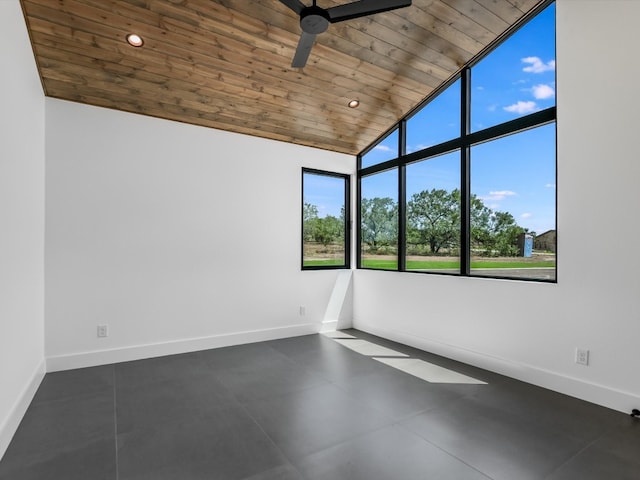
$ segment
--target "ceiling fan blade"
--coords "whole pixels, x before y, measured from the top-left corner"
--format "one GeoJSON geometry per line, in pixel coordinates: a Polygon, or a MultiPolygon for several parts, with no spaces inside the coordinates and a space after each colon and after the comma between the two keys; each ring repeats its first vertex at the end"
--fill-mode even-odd
{"type": "Polygon", "coordinates": [[[392,10],[399,8],[410,6],[413,0],[359,0],[350,3],[330,8],[326,10],[329,16],[329,22],[334,23],[392,10]]]}
{"type": "Polygon", "coordinates": [[[292,10],[297,14],[300,15],[300,14],[302,10],[306,6],[299,0],[280,0],[283,4],[292,10]]]}
{"type": "Polygon", "coordinates": [[[303,31],[300,38],[291,66],[294,68],[301,68],[305,66],[311,50],[315,41],[316,34],[311,34],[303,31]]]}

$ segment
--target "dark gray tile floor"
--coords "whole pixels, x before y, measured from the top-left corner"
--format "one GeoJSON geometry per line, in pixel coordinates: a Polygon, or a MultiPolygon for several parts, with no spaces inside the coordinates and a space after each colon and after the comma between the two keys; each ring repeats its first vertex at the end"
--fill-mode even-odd
{"type": "Polygon", "coordinates": [[[444,480],[610,480],[640,479],[640,420],[607,409],[353,330],[349,334],[485,382],[485,384],[431,383],[395,369],[319,335],[307,336],[64,372],[47,374],[5,455],[0,462],[0,480],[50,479],[55,480],[203,479],[248,480],[387,480],[439,479],[444,480]]]}

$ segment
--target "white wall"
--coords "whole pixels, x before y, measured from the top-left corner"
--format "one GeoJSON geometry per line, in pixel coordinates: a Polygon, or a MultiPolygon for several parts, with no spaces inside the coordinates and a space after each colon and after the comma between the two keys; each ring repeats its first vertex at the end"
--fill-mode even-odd
{"type": "Polygon", "coordinates": [[[474,278],[460,278],[357,270],[354,285],[354,326],[408,343],[627,412],[640,406],[640,279],[638,188],[640,168],[637,151],[639,103],[636,79],[640,76],[640,67],[634,56],[640,37],[636,23],[640,15],[640,2],[621,0],[557,0],[558,206],[558,283],[554,285],[474,278]],[[590,366],[586,367],[573,363],[576,346],[591,350],[590,366]]]}
{"type": "Polygon", "coordinates": [[[44,99],[20,6],[18,0],[0,0],[0,58],[2,62],[2,73],[0,77],[0,459],[3,454],[43,374],[44,233],[44,99]]]}
{"type": "Polygon", "coordinates": [[[46,98],[47,143],[46,206],[46,348],[49,370],[311,332],[320,326],[337,272],[300,272],[301,170],[302,166],[353,173],[356,159],[350,156],[46,98]],[[109,324],[109,338],[97,338],[96,325],[109,324]],[[300,317],[301,306],[306,306],[306,316],[300,317]]]}

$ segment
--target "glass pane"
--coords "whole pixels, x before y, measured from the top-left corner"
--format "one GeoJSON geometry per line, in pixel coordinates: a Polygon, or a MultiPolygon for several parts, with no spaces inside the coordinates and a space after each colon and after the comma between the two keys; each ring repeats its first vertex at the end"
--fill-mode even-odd
{"type": "Polygon", "coordinates": [[[406,152],[411,153],[459,137],[461,133],[460,120],[460,104],[461,100],[460,81],[458,80],[414,115],[407,121],[406,146],[406,152]]]}
{"type": "Polygon", "coordinates": [[[346,178],[306,172],[303,175],[303,267],[340,266],[345,266],[347,262],[345,251],[346,240],[345,229],[345,200],[346,178]]]}
{"type": "Polygon", "coordinates": [[[555,105],[555,3],[551,5],[521,28],[471,70],[471,130],[476,131],[508,121],[555,105]]]}
{"type": "Polygon", "coordinates": [[[381,163],[388,160],[398,158],[399,154],[398,147],[399,149],[399,143],[398,130],[396,129],[389,135],[362,157],[362,168],[364,168],[381,163]]]}
{"type": "Polygon", "coordinates": [[[471,274],[476,275],[555,280],[556,276],[556,131],[555,124],[551,124],[476,146],[471,148],[471,199],[472,203],[471,226],[471,274]]]}
{"type": "Polygon", "coordinates": [[[397,254],[398,250],[398,170],[395,169],[361,178],[361,267],[393,270],[397,270],[398,266],[397,254]]]}
{"type": "Polygon", "coordinates": [[[407,204],[406,241],[406,270],[421,271],[434,271],[444,273],[460,273],[460,152],[456,152],[418,162],[407,166],[406,171],[407,204]]]}

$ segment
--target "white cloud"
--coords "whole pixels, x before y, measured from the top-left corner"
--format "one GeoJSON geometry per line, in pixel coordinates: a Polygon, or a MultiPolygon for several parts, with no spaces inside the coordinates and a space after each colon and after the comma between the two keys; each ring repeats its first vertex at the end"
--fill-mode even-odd
{"type": "Polygon", "coordinates": [[[544,185],[546,186],[544,187],[549,188],[554,188],[554,189],[556,188],[556,184],[554,183],[548,183],[544,185]]]}
{"type": "Polygon", "coordinates": [[[484,90],[484,87],[482,86],[477,86],[477,88],[476,86],[477,90],[484,90]]]}
{"type": "Polygon", "coordinates": [[[490,194],[493,195],[499,195],[503,197],[510,196],[515,196],[516,194],[515,192],[508,190],[503,190],[501,191],[491,191],[490,194]]]}
{"type": "Polygon", "coordinates": [[[523,213],[522,215],[521,213],[521,218],[526,219],[533,217],[531,213],[523,213]]]}
{"type": "Polygon", "coordinates": [[[533,95],[536,99],[546,99],[551,98],[555,96],[555,92],[554,88],[550,85],[544,84],[539,84],[532,87],[532,91],[533,95]]]}
{"type": "Polygon", "coordinates": [[[508,197],[518,195],[514,192],[509,190],[503,190],[501,191],[490,191],[489,194],[490,195],[478,197],[484,201],[499,201],[503,200],[508,197]]]}
{"type": "MultiPolygon", "coordinates": [[[[416,151],[423,150],[433,145],[431,144],[418,144],[414,146],[410,145],[407,145],[407,153],[412,153],[416,151]]],[[[385,151],[389,151],[391,150],[387,148],[385,151]]]]}
{"type": "Polygon", "coordinates": [[[555,70],[555,60],[551,60],[545,63],[538,57],[533,56],[531,57],[526,57],[522,59],[521,58],[522,62],[527,64],[529,66],[523,67],[523,71],[529,73],[542,73],[555,70]]]}
{"type": "Polygon", "coordinates": [[[537,110],[537,106],[536,102],[532,101],[519,101],[516,103],[503,108],[504,110],[512,113],[524,114],[533,112],[537,110]]]}
{"type": "Polygon", "coordinates": [[[495,105],[491,105],[486,109],[490,112],[494,112],[496,110],[497,106],[495,105]]]}
{"type": "Polygon", "coordinates": [[[391,148],[385,145],[378,145],[374,147],[374,150],[382,151],[387,152],[391,152],[392,150],[391,148]]]}

